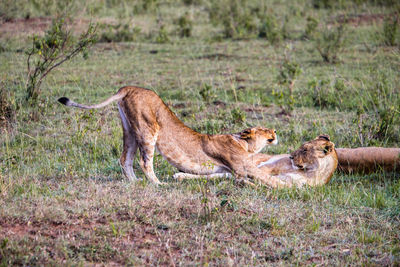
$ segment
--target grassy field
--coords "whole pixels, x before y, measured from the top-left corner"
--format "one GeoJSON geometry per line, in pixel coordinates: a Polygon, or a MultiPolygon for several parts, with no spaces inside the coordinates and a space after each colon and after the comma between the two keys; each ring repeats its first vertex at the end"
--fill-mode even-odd
{"type": "MultiPolygon", "coordinates": [[[[161,0],[139,1],[88,1],[85,6],[79,1],[24,1],[3,1],[0,10],[0,266],[19,265],[287,265],[335,265],[400,266],[400,173],[377,173],[369,175],[344,175],[336,173],[330,183],[323,187],[273,190],[265,187],[253,188],[236,184],[231,180],[177,182],[171,177],[177,170],[158,155],[155,160],[155,174],[169,185],[156,187],[143,180],[132,184],[125,179],[118,161],[122,148],[122,133],[116,104],[94,112],[66,108],[57,102],[58,97],[67,96],[81,103],[98,103],[125,85],[137,85],[154,90],[185,124],[202,133],[232,133],[253,125],[277,128],[280,144],[266,149],[266,153],[287,153],[320,134],[328,134],[337,147],[379,146],[398,147],[400,143],[400,28],[395,1],[266,1],[161,0]],[[76,33],[82,32],[91,20],[98,23],[101,41],[90,50],[88,60],[78,56],[55,69],[44,81],[38,105],[32,107],[26,103],[26,49],[30,46],[32,33],[41,34],[51,25],[53,17],[66,11],[74,19],[73,28],[76,33]]],[[[134,165],[138,177],[145,178],[136,159],[134,165]]]]}

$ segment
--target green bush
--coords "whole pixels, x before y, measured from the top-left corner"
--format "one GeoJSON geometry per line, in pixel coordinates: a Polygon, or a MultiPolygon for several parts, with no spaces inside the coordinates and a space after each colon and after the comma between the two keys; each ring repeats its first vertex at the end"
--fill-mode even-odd
{"type": "Polygon", "coordinates": [[[400,128],[400,93],[397,89],[397,86],[389,82],[388,78],[386,73],[376,72],[378,73],[373,72],[371,76],[374,82],[372,82],[370,86],[364,89],[364,94],[360,98],[359,104],[357,108],[357,112],[359,115],[359,122],[361,134],[362,134],[368,139],[376,139],[384,141],[384,140],[388,139],[400,141],[400,133],[398,129],[400,128]]]}
{"type": "Polygon", "coordinates": [[[208,84],[203,84],[201,90],[199,92],[200,96],[201,96],[203,101],[208,102],[209,102],[216,98],[216,95],[214,91],[212,86],[208,84]]]}
{"type": "Polygon", "coordinates": [[[6,89],[6,87],[2,82],[0,85],[0,130],[10,128],[10,127],[15,120],[16,114],[16,106],[14,94],[11,90],[6,89]]]}
{"type": "Polygon", "coordinates": [[[233,123],[244,123],[246,120],[246,114],[243,110],[238,107],[237,107],[231,110],[232,122],[233,123]]]}
{"type": "Polygon", "coordinates": [[[400,22],[399,17],[399,15],[394,16],[396,17],[389,17],[386,19],[385,20],[383,26],[383,31],[382,35],[383,35],[384,44],[390,46],[394,46],[396,43],[396,38],[399,27],[400,22]]]}
{"type": "Polygon", "coordinates": [[[256,13],[256,9],[251,8],[248,0],[238,1],[240,0],[231,0],[233,1],[225,0],[214,0],[211,2],[211,6],[208,10],[210,19],[213,24],[218,25],[222,25],[225,38],[241,38],[253,36],[256,34],[257,30],[256,13]]]}
{"type": "Polygon", "coordinates": [[[344,6],[346,2],[345,0],[312,0],[312,4],[314,8],[319,9],[326,8],[324,9],[339,8],[344,7],[344,6]]]}
{"type": "Polygon", "coordinates": [[[160,25],[159,29],[157,33],[156,40],[155,38],[156,43],[157,43],[161,44],[170,42],[169,34],[164,25],[160,25]]]}
{"type": "Polygon", "coordinates": [[[202,4],[202,0],[182,0],[182,2],[186,5],[198,5],[202,4]]]}
{"type": "Polygon", "coordinates": [[[176,23],[178,26],[178,28],[179,36],[183,38],[184,37],[191,37],[192,34],[193,22],[190,18],[189,14],[187,11],[183,16],[179,17],[176,23]]]}
{"type": "Polygon", "coordinates": [[[141,29],[138,27],[131,27],[127,24],[109,25],[103,24],[98,27],[104,31],[100,34],[99,42],[132,42],[137,40],[141,33],[141,29]]]}
{"type": "Polygon", "coordinates": [[[319,80],[317,79],[312,79],[312,80],[308,82],[308,85],[309,91],[313,92],[312,93],[312,98],[313,104],[315,107],[324,108],[334,108],[340,106],[340,102],[342,98],[341,98],[339,94],[331,84],[331,81],[328,79],[319,80]]]}
{"type": "Polygon", "coordinates": [[[308,18],[307,16],[307,22],[305,31],[303,36],[308,39],[312,39],[314,36],[319,24],[318,20],[313,17],[309,16],[308,18]]]}
{"type": "Polygon", "coordinates": [[[282,30],[278,25],[278,24],[277,20],[275,16],[270,14],[270,15],[265,16],[265,17],[262,21],[260,28],[259,26],[259,31],[258,36],[261,38],[265,38],[272,44],[276,44],[280,42],[283,39],[282,30]]]}
{"type": "Polygon", "coordinates": [[[43,80],[52,70],[79,54],[82,53],[84,57],[87,57],[87,49],[96,42],[96,27],[91,24],[88,27],[87,31],[80,36],[78,40],[74,38],[71,32],[66,29],[66,25],[63,18],[54,20],[50,28],[43,37],[35,36],[32,39],[32,47],[27,51],[28,59],[27,58],[28,77],[26,89],[27,93],[26,99],[30,101],[32,105],[36,105],[38,97],[41,91],[40,86],[43,80]]]}
{"type": "Polygon", "coordinates": [[[344,48],[346,41],[346,30],[344,25],[335,26],[329,27],[325,26],[315,33],[314,41],[314,45],[316,49],[319,53],[325,62],[330,63],[334,63],[338,62],[339,58],[339,54],[344,48]]]}
{"type": "Polygon", "coordinates": [[[297,62],[286,59],[282,65],[280,69],[279,73],[277,77],[278,86],[277,90],[273,90],[272,94],[275,99],[275,103],[279,104],[282,109],[282,113],[290,114],[294,107],[295,103],[294,90],[294,86],[297,78],[301,73],[302,71],[300,66],[297,62]]]}

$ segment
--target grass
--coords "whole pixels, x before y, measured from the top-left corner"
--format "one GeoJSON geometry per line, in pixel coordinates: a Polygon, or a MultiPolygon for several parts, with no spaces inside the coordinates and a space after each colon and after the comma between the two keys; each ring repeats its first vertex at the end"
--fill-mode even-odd
{"type": "MultiPolygon", "coordinates": [[[[248,126],[259,125],[277,128],[280,144],[267,149],[267,153],[286,153],[296,148],[303,142],[323,133],[329,134],[337,147],[378,146],[398,146],[400,141],[399,122],[399,46],[385,46],[379,36],[383,30],[383,20],[371,20],[361,23],[347,23],[348,39],[336,65],[325,63],[311,41],[303,37],[309,15],[329,25],[335,18],[345,15],[370,14],[390,14],[391,8],[367,3],[360,6],[334,9],[313,9],[310,1],[274,3],[276,14],[290,15],[286,26],[289,36],[272,46],[268,40],[250,36],[242,39],[223,39],[223,26],[209,22],[205,0],[199,5],[163,1],[145,10],[137,3],[136,15],[128,18],[142,30],[135,42],[98,43],[90,52],[89,59],[75,58],[61,66],[43,82],[37,117],[30,116],[32,108],[24,104],[26,56],[23,52],[28,43],[21,24],[18,31],[7,31],[10,27],[18,25],[27,12],[33,17],[54,14],[55,5],[48,5],[49,14],[43,14],[29,4],[12,21],[2,22],[0,42],[5,49],[0,54],[1,86],[17,111],[11,128],[1,129],[0,140],[0,265],[199,265],[378,265],[395,266],[400,264],[400,181],[398,173],[345,176],[337,173],[326,187],[273,190],[236,185],[232,180],[177,182],[171,178],[176,170],[158,155],[155,160],[155,174],[169,185],[157,188],[145,181],[130,184],[123,176],[118,161],[121,152],[122,132],[115,104],[96,111],[73,110],[59,105],[55,100],[63,94],[79,102],[94,103],[104,99],[124,85],[137,85],[153,89],[187,125],[201,132],[214,133],[236,132],[248,126]],[[278,80],[284,61],[296,62],[301,69],[293,88],[293,110],[288,115],[281,112],[285,103],[272,93],[286,88],[278,80]],[[191,17],[192,25],[191,37],[180,38],[175,21],[184,14],[191,17]],[[169,39],[167,43],[157,44],[157,16],[161,16],[169,39]]],[[[119,22],[119,5],[105,8],[100,0],[93,21],[119,22]]],[[[136,159],[134,166],[138,177],[144,178],[136,159]]],[[[124,16],[131,16],[128,8],[124,16]]]]}

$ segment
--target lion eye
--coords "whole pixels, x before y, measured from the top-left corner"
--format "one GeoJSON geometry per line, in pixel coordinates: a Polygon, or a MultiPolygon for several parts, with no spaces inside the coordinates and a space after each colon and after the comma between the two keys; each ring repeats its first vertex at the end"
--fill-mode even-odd
{"type": "Polygon", "coordinates": [[[300,164],[295,165],[300,169],[304,169],[304,166],[300,164]]]}
{"type": "Polygon", "coordinates": [[[295,158],[292,156],[288,157],[292,160],[295,158]]]}
{"type": "Polygon", "coordinates": [[[268,142],[273,142],[275,140],[273,139],[268,139],[268,142]]]}

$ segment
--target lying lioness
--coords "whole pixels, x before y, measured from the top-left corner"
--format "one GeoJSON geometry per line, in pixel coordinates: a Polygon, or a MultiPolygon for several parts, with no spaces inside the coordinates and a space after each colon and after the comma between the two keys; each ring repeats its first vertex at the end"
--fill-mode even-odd
{"type": "Polygon", "coordinates": [[[367,147],[360,147],[358,148],[336,148],[337,152],[339,161],[338,170],[347,173],[370,173],[376,171],[400,171],[400,148],[367,147]]]}
{"type": "MultiPolygon", "coordinates": [[[[263,158],[262,153],[255,162],[264,174],[266,180],[277,179],[283,182],[285,182],[279,186],[291,187],[292,185],[301,186],[306,184],[312,186],[321,185],[325,184],[329,181],[337,167],[338,163],[338,160],[334,145],[330,140],[329,136],[325,135],[320,135],[315,139],[305,143],[298,149],[290,154],[276,155],[263,158]]],[[[182,179],[191,179],[203,177],[210,178],[233,177],[229,173],[221,174],[215,174],[210,176],[198,175],[194,175],[183,173],[176,173],[173,178],[182,179]]]]}
{"type": "Polygon", "coordinates": [[[123,150],[120,161],[126,176],[131,180],[136,180],[133,168],[133,160],[138,148],[140,152],[140,165],[147,178],[155,184],[161,184],[153,170],[154,149],[157,148],[161,155],[170,163],[183,172],[204,175],[219,173],[233,172],[240,177],[250,177],[274,187],[285,183],[278,179],[265,177],[264,173],[253,162],[261,157],[265,159],[266,156],[255,154],[268,144],[277,144],[276,130],[259,127],[248,129],[238,134],[212,135],[198,133],[183,124],[161,99],[157,94],[150,90],[138,87],[122,87],[116,94],[99,104],[89,106],[76,103],[65,97],[60,98],[59,102],[67,106],[89,109],[101,108],[117,100],[123,131],[123,150]]]}

